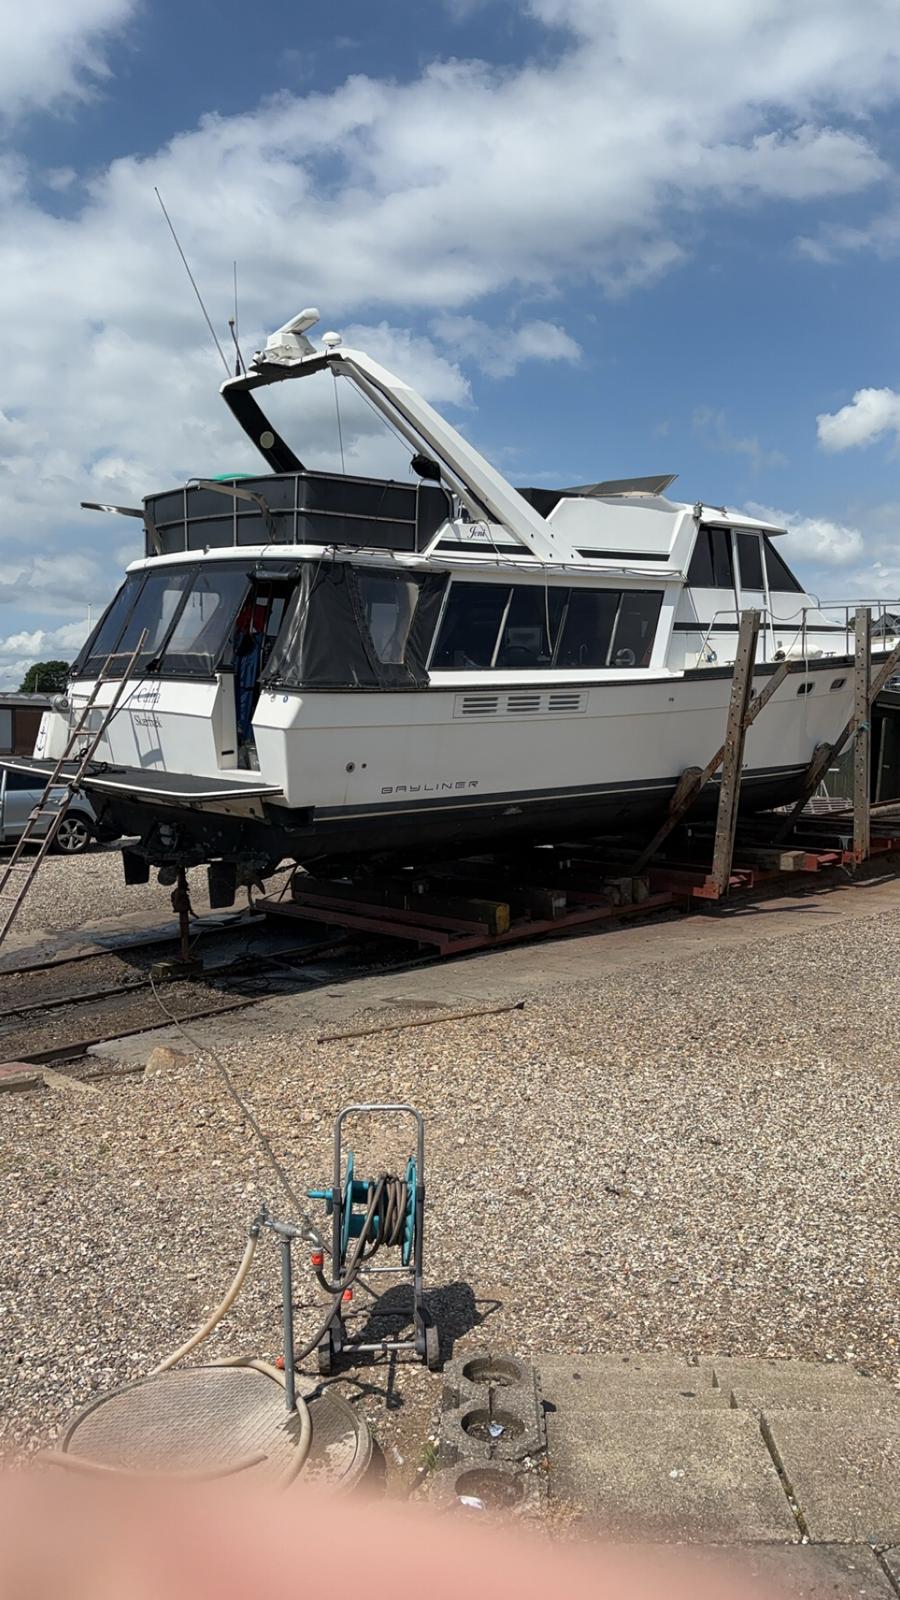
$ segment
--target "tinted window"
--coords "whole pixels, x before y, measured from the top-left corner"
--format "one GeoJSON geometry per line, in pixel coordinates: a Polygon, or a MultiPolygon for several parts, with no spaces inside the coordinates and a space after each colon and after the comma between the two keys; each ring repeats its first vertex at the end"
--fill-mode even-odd
{"type": "Polygon", "coordinates": [[[776,551],[768,538],[765,538],[766,564],[769,586],[770,590],[781,592],[792,592],[803,593],[802,587],[776,551]]]}
{"type": "Polygon", "coordinates": [[[115,664],[116,675],[122,675],[132,653],[138,644],[142,633],[147,632],[135,669],[138,673],[158,656],[171,626],[176,617],[186,589],[196,569],[163,569],[149,573],[116,648],[119,659],[115,664]]]}
{"type": "Polygon", "coordinates": [[[496,657],[496,666],[511,669],[546,667],[551,663],[567,591],[558,587],[523,587],[515,587],[503,626],[496,657]]]}
{"type": "Polygon", "coordinates": [[[648,667],[650,660],[662,599],[662,592],[623,591],[612,646],[609,665],[620,668],[635,667],[648,667]]]}
{"type": "Polygon", "coordinates": [[[617,591],[573,589],[570,594],[555,666],[572,668],[603,667],[607,665],[620,596],[617,591]]]}
{"type": "Polygon", "coordinates": [[[762,569],[762,555],[759,535],[739,532],[737,536],[738,552],[738,560],[741,588],[751,590],[760,590],[764,588],[762,569]]]}
{"type": "Polygon", "coordinates": [[[688,571],[688,583],[697,588],[733,588],[731,538],[730,530],[725,529],[701,527],[688,571]]]}
{"type": "Polygon", "coordinates": [[[144,572],[139,572],[129,576],[110,604],[93,635],[76,663],[76,670],[93,677],[101,670],[107,657],[115,648],[123,626],[130,612],[144,579],[144,572]]]}
{"type": "Polygon", "coordinates": [[[39,773],[31,774],[5,769],[6,783],[6,790],[20,792],[30,791],[39,796],[43,791],[44,784],[39,773]]]}
{"type": "Polygon", "coordinates": [[[162,670],[174,673],[193,673],[209,675],[213,672],[226,646],[248,584],[247,573],[233,563],[226,567],[202,566],[196,569],[193,583],[166,648],[162,670]]]}
{"type": "Polygon", "coordinates": [[[357,576],[367,627],[379,660],[385,664],[402,664],[419,594],[419,584],[414,580],[388,574],[370,574],[358,569],[357,576]]]}
{"type": "Polygon", "coordinates": [[[468,583],[452,583],[432,663],[435,670],[491,667],[500,627],[510,594],[509,586],[498,584],[468,583]]]}

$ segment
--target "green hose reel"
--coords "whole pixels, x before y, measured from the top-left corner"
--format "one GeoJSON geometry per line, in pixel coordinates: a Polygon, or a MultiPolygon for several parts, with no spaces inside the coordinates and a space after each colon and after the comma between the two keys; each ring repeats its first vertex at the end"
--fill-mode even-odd
{"type": "MultiPolygon", "coordinates": [[[[356,1178],[353,1152],[348,1150],[343,1185],[337,1197],[334,1188],[311,1188],[307,1190],[308,1198],[324,1201],[327,1215],[333,1215],[337,1199],[340,1208],[340,1270],[346,1265],[351,1243],[362,1233],[376,1181],[356,1178]]],[[[405,1172],[406,1199],[401,1244],[401,1260],[404,1267],[409,1266],[412,1259],[415,1240],[416,1212],[417,1162],[415,1156],[409,1156],[405,1172]]],[[[383,1219],[376,1210],[373,1220],[373,1238],[381,1241],[383,1233],[383,1219]]]]}

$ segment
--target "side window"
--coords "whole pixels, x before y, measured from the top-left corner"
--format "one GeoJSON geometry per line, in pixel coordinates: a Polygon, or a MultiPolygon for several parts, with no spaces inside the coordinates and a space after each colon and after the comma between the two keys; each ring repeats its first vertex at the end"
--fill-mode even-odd
{"type": "Polygon", "coordinates": [[[509,585],[455,582],[451,586],[431,666],[435,670],[456,670],[468,668],[487,668],[491,666],[501,624],[510,594],[509,585]]]}
{"type": "Polygon", "coordinates": [[[700,527],[688,572],[688,583],[697,588],[733,588],[733,571],[730,529],[700,527]]]}
{"type": "Polygon", "coordinates": [[[738,532],[737,536],[739,572],[741,588],[747,590],[761,591],[764,587],[762,568],[762,556],[759,534],[738,532]]]}
{"type": "Polygon", "coordinates": [[[494,665],[509,669],[547,668],[551,663],[567,591],[560,587],[541,586],[515,587],[503,625],[494,665]]]}
{"type": "Polygon", "coordinates": [[[227,568],[202,566],[197,569],[189,594],[167,645],[162,668],[163,672],[208,675],[212,674],[224,650],[248,585],[247,573],[232,562],[227,568]]]}
{"type": "Polygon", "coordinates": [[[662,593],[649,591],[623,591],[608,665],[620,668],[649,666],[662,600],[662,593]]]}
{"type": "Polygon", "coordinates": [[[402,664],[405,658],[406,646],[419,595],[419,584],[414,580],[388,574],[374,574],[359,570],[357,576],[367,627],[379,660],[385,664],[402,664]]]}
{"type": "Polygon", "coordinates": [[[23,792],[32,791],[39,795],[43,787],[43,783],[40,774],[31,774],[15,771],[7,768],[5,771],[7,791],[23,792]]]}
{"type": "Polygon", "coordinates": [[[128,659],[140,640],[142,632],[146,631],[146,637],[135,668],[139,672],[158,656],[170,628],[178,613],[184,594],[193,575],[191,570],[162,569],[149,573],[117,647],[118,660],[116,667],[118,676],[124,672],[128,659]]]}
{"type": "Polygon", "coordinates": [[[607,665],[620,597],[619,592],[604,590],[571,589],[555,665],[562,668],[603,667],[607,665]]]}
{"type": "Polygon", "coordinates": [[[780,592],[804,593],[803,588],[774,548],[768,537],[764,539],[768,580],[770,590],[780,592]]]}

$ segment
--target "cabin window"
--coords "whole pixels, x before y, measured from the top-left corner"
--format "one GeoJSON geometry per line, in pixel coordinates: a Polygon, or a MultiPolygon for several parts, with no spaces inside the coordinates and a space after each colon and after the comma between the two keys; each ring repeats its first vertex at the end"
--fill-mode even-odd
{"type": "Polygon", "coordinates": [[[458,583],[451,586],[431,667],[440,670],[452,670],[488,668],[492,665],[499,631],[511,593],[509,585],[473,583],[458,583]]]}
{"type": "Polygon", "coordinates": [[[562,668],[607,667],[620,597],[619,592],[608,590],[571,590],[555,665],[562,668]]]}
{"type": "Polygon", "coordinates": [[[779,592],[804,593],[802,587],[775,549],[769,539],[765,538],[766,565],[769,590],[779,592]]]}
{"type": "Polygon", "coordinates": [[[731,539],[730,529],[700,527],[688,571],[688,583],[693,587],[702,589],[715,588],[733,589],[734,585],[731,539]]]}
{"type": "Polygon", "coordinates": [[[227,567],[200,566],[166,647],[162,668],[164,673],[211,676],[225,648],[248,586],[248,574],[233,562],[227,567]]]}
{"type": "Polygon", "coordinates": [[[738,558],[741,588],[745,590],[762,591],[764,587],[762,564],[762,554],[759,535],[751,533],[737,532],[738,558]]]}
{"type": "Polygon", "coordinates": [[[108,657],[115,649],[124,624],[131,611],[146,574],[142,571],[130,575],[116,594],[72,670],[75,675],[96,676],[102,669],[108,657]]]}
{"type": "Polygon", "coordinates": [[[503,623],[494,660],[496,667],[518,669],[551,665],[567,591],[556,587],[515,587],[503,623]]]}
{"type": "Polygon", "coordinates": [[[650,661],[662,600],[661,592],[623,591],[608,664],[616,668],[647,667],[650,661]]]}
{"type": "Polygon", "coordinates": [[[399,575],[368,573],[363,569],[357,569],[357,579],[367,628],[379,661],[384,664],[399,665],[404,662],[409,635],[416,609],[420,590],[419,582],[414,579],[405,579],[399,575]]]}

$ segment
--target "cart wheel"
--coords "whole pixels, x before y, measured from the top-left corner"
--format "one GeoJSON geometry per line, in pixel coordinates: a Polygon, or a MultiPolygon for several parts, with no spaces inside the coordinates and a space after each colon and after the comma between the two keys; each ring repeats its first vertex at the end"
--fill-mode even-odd
{"type": "Polygon", "coordinates": [[[434,1372],[440,1370],[442,1364],[441,1357],[439,1331],[436,1325],[429,1323],[425,1330],[425,1357],[428,1370],[434,1372]]]}
{"type": "Polygon", "coordinates": [[[319,1375],[325,1377],[331,1376],[333,1369],[333,1353],[330,1335],[326,1335],[320,1342],[317,1348],[317,1362],[319,1375]]]}

